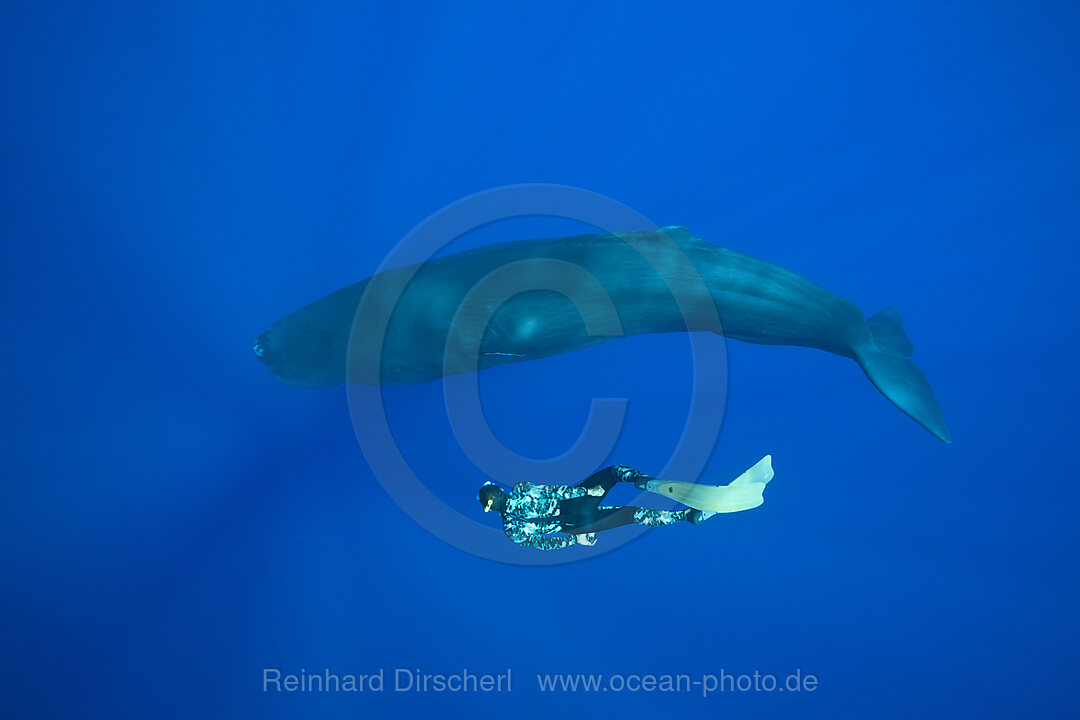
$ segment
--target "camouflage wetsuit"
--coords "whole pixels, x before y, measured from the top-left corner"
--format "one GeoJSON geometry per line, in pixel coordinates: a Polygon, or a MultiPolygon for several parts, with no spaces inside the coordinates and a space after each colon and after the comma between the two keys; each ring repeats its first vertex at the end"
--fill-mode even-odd
{"type": "Polygon", "coordinates": [[[516,543],[543,550],[559,549],[577,543],[575,534],[592,533],[632,523],[654,527],[668,525],[686,518],[688,510],[671,511],[651,510],[631,506],[613,507],[600,505],[609,490],[620,481],[631,482],[644,475],[633,468],[616,465],[598,471],[576,487],[539,485],[523,482],[516,484],[506,495],[506,503],[502,513],[504,533],[516,543]],[[604,496],[595,497],[587,495],[587,489],[598,485],[604,489],[604,496]],[[573,534],[557,536],[547,534],[560,532],[573,534]]]}

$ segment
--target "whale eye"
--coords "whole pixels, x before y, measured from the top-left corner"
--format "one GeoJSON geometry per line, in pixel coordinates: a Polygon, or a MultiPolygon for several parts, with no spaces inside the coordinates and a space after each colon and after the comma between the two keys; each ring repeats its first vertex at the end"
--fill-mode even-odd
{"type": "Polygon", "coordinates": [[[265,362],[268,362],[274,354],[274,344],[271,337],[271,332],[268,330],[260,334],[256,339],[252,347],[252,351],[256,357],[265,362]]]}

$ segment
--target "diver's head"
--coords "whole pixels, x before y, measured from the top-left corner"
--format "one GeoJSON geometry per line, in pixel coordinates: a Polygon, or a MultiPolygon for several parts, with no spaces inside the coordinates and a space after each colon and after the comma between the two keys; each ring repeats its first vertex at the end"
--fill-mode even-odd
{"type": "Polygon", "coordinates": [[[492,511],[501,511],[505,508],[506,502],[506,495],[498,486],[490,482],[483,485],[478,493],[477,498],[485,512],[492,511]]]}

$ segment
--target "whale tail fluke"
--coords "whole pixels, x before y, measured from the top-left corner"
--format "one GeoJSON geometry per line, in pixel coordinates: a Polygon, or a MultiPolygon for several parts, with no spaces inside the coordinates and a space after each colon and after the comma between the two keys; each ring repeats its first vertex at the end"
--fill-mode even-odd
{"type": "Polygon", "coordinates": [[[895,308],[890,308],[868,319],[867,325],[873,338],[873,345],[856,350],[856,360],[875,387],[902,411],[944,442],[950,443],[951,439],[942,412],[935,399],[930,384],[921,370],[908,357],[913,353],[913,346],[903,329],[901,316],[895,308]]]}
{"type": "Polygon", "coordinates": [[[905,357],[910,357],[914,350],[913,344],[907,336],[903,328],[901,314],[894,308],[888,308],[867,319],[866,323],[879,350],[888,353],[905,357]]]}

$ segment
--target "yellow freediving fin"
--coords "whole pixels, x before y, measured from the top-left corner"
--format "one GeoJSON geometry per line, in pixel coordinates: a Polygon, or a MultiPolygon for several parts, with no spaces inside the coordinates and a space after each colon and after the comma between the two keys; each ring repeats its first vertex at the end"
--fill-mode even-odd
{"type": "Polygon", "coordinates": [[[766,455],[762,460],[727,485],[719,486],[701,485],[694,483],[666,481],[657,479],[648,481],[645,486],[646,490],[674,499],[690,507],[707,512],[722,513],[737,512],[754,508],[762,504],[765,485],[773,478],[774,474],[771,463],[771,455],[766,455]]]}

